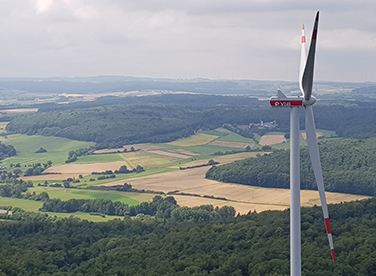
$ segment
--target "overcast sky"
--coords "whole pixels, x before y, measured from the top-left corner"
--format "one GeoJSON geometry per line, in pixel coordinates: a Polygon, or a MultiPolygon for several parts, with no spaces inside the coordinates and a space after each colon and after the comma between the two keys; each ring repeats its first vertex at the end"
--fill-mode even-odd
{"type": "Polygon", "coordinates": [[[323,81],[376,81],[376,0],[317,0],[313,1],[291,0],[0,0],[0,77],[31,77],[116,75],[142,77],[182,78],[241,79],[297,81],[300,55],[300,35],[302,22],[306,27],[306,36],[310,37],[316,10],[320,10],[320,18],[316,60],[315,79],[323,81]]]}

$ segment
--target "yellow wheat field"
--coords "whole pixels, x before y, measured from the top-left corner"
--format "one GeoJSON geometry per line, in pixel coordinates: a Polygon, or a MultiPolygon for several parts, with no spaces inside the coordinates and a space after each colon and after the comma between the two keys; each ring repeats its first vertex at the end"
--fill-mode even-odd
{"type": "Polygon", "coordinates": [[[259,144],[263,146],[268,145],[273,145],[282,143],[287,141],[286,140],[284,136],[285,135],[265,135],[261,137],[259,144]]]}
{"type": "MultiPolygon", "coordinates": [[[[259,212],[267,210],[283,210],[289,208],[290,202],[290,193],[289,189],[279,189],[265,188],[235,184],[226,183],[205,179],[205,174],[209,167],[202,167],[200,168],[188,169],[129,179],[127,180],[134,188],[141,189],[167,192],[177,191],[189,194],[212,196],[226,198],[227,200],[216,199],[185,195],[174,195],[179,205],[184,206],[197,206],[205,204],[211,204],[215,206],[225,206],[223,205],[233,206],[239,213],[244,214],[255,210],[259,212]]],[[[337,203],[358,200],[368,198],[364,196],[350,195],[338,193],[326,193],[328,203],[337,203]]],[[[316,191],[301,190],[301,202],[302,206],[307,206],[320,205],[319,193],[316,191]]],[[[108,186],[121,184],[125,181],[117,181],[112,183],[102,184],[108,186]]]]}

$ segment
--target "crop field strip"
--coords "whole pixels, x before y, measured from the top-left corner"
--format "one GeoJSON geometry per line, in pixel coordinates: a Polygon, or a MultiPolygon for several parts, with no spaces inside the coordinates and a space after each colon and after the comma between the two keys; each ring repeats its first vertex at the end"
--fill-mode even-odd
{"type": "Polygon", "coordinates": [[[180,159],[185,159],[190,158],[193,156],[178,153],[170,151],[154,150],[148,152],[160,155],[167,156],[180,159]]]}
{"type": "Polygon", "coordinates": [[[77,164],[98,163],[113,162],[117,162],[123,160],[123,158],[117,153],[113,154],[99,154],[89,155],[78,157],[78,160],[73,163],[77,164]]]}
{"type": "Polygon", "coordinates": [[[5,129],[9,122],[0,122],[0,132],[5,132],[5,129]]]}
{"type": "Polygon", "coordinates": [[[212,141],[218,138],[220,136],[211,135],[202,133],[198,133],[188,138],[183,139],[168,143],[168,144],[178,146],[184,147],[188,147],[207,144],[212,141]]]}
{"type": "MultiPolygon", "coordinates": [[[[320,132],[316,132],[316,136],[317,138],[324,137],[324,133],[320,132]]],[[[301,135],[302,136],[305,141],[306,139],[306,133],[304,132],[302,132],[301,135]]]]}
{"type": "Polygon", "coordinates": [[[255,144],[253,143],[247,143],[235,142],[223,141],[219,141],[215,140],[217,141],[213,141],[209,143],[208,144],[208,145],[212,145],[226,147],[241,148],[243,149],[247,147],[247,146],[254,147],[255,144]]]}
{"type": "MultiPolygon", "coordinates": [[[[173,171],[156,175],[152,175],[138,178],[132,178],[127,180],[134,188],[167,192],[173,191],[177,191],[189,194],[201,195],[201,197],[185,195],[174,195],[181,206],[196,206],[204,204],[212,204],[216,206],[230,205],[242,214],[255,210],[258,212],[266,210],[283,210],[289,207],[290,193],[288,189],[263,188],[229,183],[223,183],[207,179],[204,177],[207,167],[196,168],[178,171],[173,171]],[[204,198],[203,195],[226,198],[228,200],[223,200],[204,198]]],[[[307,190],[301,190],[301,197],[302,206],[307,206],[320,205],[319,195],[317,191],[307,190]]],[[[327,198],[329,203],[336,203],[361,199],[368,198],[367,196],[362,196],[334,193],[328,193],[327,198]]],[[[110,186],[114,184],[109,183],[104,186],[110,186]]]]}
{"type": "Polygon", "coordinates": [[[259,144],[263,146],[268,145],[272,145],[279,144],[285,142],[287,142],[285,137],[283,136],[285,135],[265,135],[263,136],[262,136],[260,141],[259,144]]]}
{"type": "Polygon", "coordinates": [[[138,165],[140,165],[145,168],[152,167],[163,166],[177,161],[181,159],[179,158],[169,156],[157,154],[154,153],[149,151],[135,151],[137,152],[125,153],[119,154],[129,165],[130,168],[134,168],[138,165]]]}
{"type": "Polygon", "coordinates": [[[127,161],[121,160],[123,161],[94,163],[80,164],[70,163],[66,164],[53,166],[45,170],[45,173],[56,173],[60,174],[69,173],[73,173],[85,175],[91,174],[93,172],[102,172],[107,170],[111,170],[113,171],[118,169],[123,165],[129,165],[125,162],[127,161]]]}
{"type": "Polygon", "coordinates": [[[37,112],[38,110],[38,108],[26,108],[24,109],[21,108],[17,109],[4,109],[0,110],[0,113],[5,114],[20,114],[24,113],[37,112]]]}
{"type": "Polygon", "coordinates": [[[35,191],[38,194],[42,192],[47,192],[50,198],[59,198],[62,200],[67,200],[75,198],[78,199],[103,199],[115,201],[119,201],[126,204],[131,205],[136,205],[140,202],[128,196],[129,193],[113,191],[94,190],[82,189],[67,189],[63,188],[47,187],[38,186],[28,189],[31,193],[35,191]]]}

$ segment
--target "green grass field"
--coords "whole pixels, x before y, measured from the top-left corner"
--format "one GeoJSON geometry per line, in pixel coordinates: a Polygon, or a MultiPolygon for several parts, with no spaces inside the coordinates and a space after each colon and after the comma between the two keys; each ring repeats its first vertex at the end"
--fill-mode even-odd
{"type": "Polygon", "coordinates": [[[188,150],[195,153],[200,154],[200,156],[193,156],[191,159],[192,161],[196,159],[203,159],[210,158],[216,152],[222,151],[221,152],[237,150],[243,150],[241,149],[230,147],[226,147],[211,145],[203,145],[201,146],[193,146],[186,149],[188,150]]]}
{"type": "MultiPolygon", "coordinates": [[[[139,200],[145,201],[149,201],[156,195],[152,194],[146,194],[131,193],[112,191],[95,190],[77,189],[51,188],[43,187],[32,187],[27,190],[30,192],[40,193],[44,191],[48,193],[51,198],[59,198],[64,201],[75,198],[78,199],[104,199],[114,201],[118,201],[131,206],[139,205],[139,200]]],[[[42,206],[44,202],[22,199],[0,197],[0,206],[9,206],[18,207],[26,211],[35,212],[39,212],[39,210],[42,206]]],[[[122,217],[116,216],[106,216],[104,217],[91,215],[87,213],[62,213],[46,212],[49,216],[66,217],[74,216],[92,221],[105,221],[118,218],[122,219],[122,217]]]]}
{"type": "Polygon", "coordinates": [[[138,165],[140,165],[145,168],[145,170],[152,168],[164,166],[178,161],[182,159],[179,158],[170,156],[162,155],[146,151],[136,151],[138,152],[134,152],[119,154],[122,158],[121,160],[122,160],[126,161],[129,165],[130,167],[134,168],[138,165]]]}
{"type": "Polygon", "coordinates": [[[219,137],[215,135],[211,135],[203,133],[198,133],[196,134],[191,136],[187,138],[178,140],[173,142],[168,143],[175,146],[184,147],[188,147],[200,145],[204,145],[218,138],[219,137]]]}
{"type": "Polygon", "coordinates": [[[43,203],[39,201],[28,200],[24,199],[11,198],[5,197],[0,197],[0,206],[7,206],[18,207],[26,211],[34,212],[38,212],[40,207],[42,207],[43,203]]]}
{"type": "Polygon", "coordinates": [[[36,186],[38,187],[33,187],[28,189],[29,192],[34,192],[38,194],[44,191],[48,193],[50,198],[59,198],[62,200],[67,200],[75,198],[78,199],[105,199],[113,201],[119,201],[125,204],[132,205],[138,205],[139,202],[131,198],[127,197],[127,193],[114,191],[93,190],[79,189],[70,189],[46,187],[40,187],[36,186]]]}
{"type": "Polygon", "coordinates": [[[207,130],[199,132],[202,133],[215,136],[221,137],[227,135],[232,132],[226,129],[222,128],[220,128],[213,130],[207,130]]]}
{"type": "Polygon", "coordinates": [[[100,216],[91,215],[88,213],[77,212],[75,213],[66,213],[44,212],[40,212],[38,209],[42,207],[43,203],[39,201],[35,201],[23,199],[11,198],[6,198],[0,197],[0,206],[8,206],[17,207],[29,212],[38,212],[47,214],[51,216],[62,217],[71,217],[71,216],[80,218],[81,219],[85,219],[90,221],[97,222],[106,221],[114,219],[121,219],[124,217],[116,216],[107,216],[107,214],[104,218],[100,216]]]}
{"type": "Polygon", "coordinates": [[[18,134],[14,135],[8,135],[7,138],[1,136],[1,142],[6,145],[13,145],[19,154],[13,157],[8,158],[2,161],[2,166],[9,166],[12,162],[13,164],[20,163],[22,167],[36,163],[45,163],[50,160],[54,164],[63,164],[67,158],[69,151],[78,149],[79,148],[86,148],[95,145],[95,143],[78,141],[56,137],[34,136],[21,135],[18,134]],[[42,147],[48,151],[44,153],[34,153],[42,147]]]}
{"type": "Polygon", "coordinates": [[[217,141],[235,142],[246,143],[255,143],[255,141],[253,139],[247,138],[235,133],[231,132],[217,139],[217,141]]]}
{"type": "Polygon", "coordinates": [[[102,162],[110,162],[123,161],[123,159],[119,154],[115,153],[113,154],[97,154],[84,156],[78,157],[78,160],[74,163],[81,164],[95,163],[102,162]]]}

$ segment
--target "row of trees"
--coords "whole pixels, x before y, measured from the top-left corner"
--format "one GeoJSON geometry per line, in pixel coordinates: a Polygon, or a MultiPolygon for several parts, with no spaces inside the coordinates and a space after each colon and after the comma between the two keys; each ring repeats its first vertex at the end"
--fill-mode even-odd
{"type": "Polygon", "coordinates": [[[47,163],[38,163],[34,164],[29,168],[25,171],[24,176],[28,176],[39,175],[43,173],[44,171],[45,170],[51,166],[52,166],[52,161],[47,161],[47,163]]]}
{"type": "Polygon", "coordinates": [[[0,196],[3,197],[23,198],[24,198],[23,192],[24,193],[27,191],[28,187],[32,187],[33,185],[31,181],[24,182],[26,181],[16,179],[13,184],[4,184],[0,185],[0,196]]]}
{"type": "MultiPolygon", "coordinates": [[[[319,142],[325,189],[328,191],[355,194],[369,195],[373,196],[376,195],[376,180],[373,173],[376,169],[376,139],[357,140],[353,139],[330,139],[319,142]]],[[[289,151],[285,150],[281,150],[270,154],[266,154],[257,158],[252,158],[239,161],[221,166],[213,167],[205,174],[207,178],[225,182],[235,183],[256,186],[276,188],[289,188],[289,151]]],[[[301,189],[316,189],[316,184],[307,148],[301,148],[301,189]]]]}
{"type": "MultiPolygon", "coordinates": [[[[131,275],[174,275],[178,276],[193,275],[273,276],[289,275],[289,211],[270,211],[228,218],[224,220],[219,217],[208,221],[177,220],[172,216],[168,219],[160,219],[140,214],[136,217],[100,223],[95,223],[74,218],[57,218],[42,214],[28,213],[12,208],[13,216],[0,215],[0,275],[122,275],[126,276],[131,275]]],[[[336,266],[332,262],[321,211],[321,207],[302,208],[302,273],[308,276],[332,276],[374,275],[376,251],[375,235],[376,215],[376,198],[366,200],[329,206],[337,261],[336,266]]],[[[194,208],[175,208],[181,211],[181,217],[188,216],[194,208]]],[[[200,210],[212,210],[209,206],[200,210]]]]}
{"type": "Polygon", "coordinates": [[[134,168],[130,170],[128,169],[126,165],[122,165],[119,169],[114,171],[110,170],[108,170],[101,172],[92,172],[93,175],[97,175],[100,174],[104,175],[115,174],[122,174],[135,173],[139,173],[144,171],[144,169],[142,166],[138,165],[134,168]]]}
{"type": "Polygon", "coordinates": [[[168,210],[178,207],[174,198],[170,196],[164,198],[160,196],[155,196],[152,202],[143,202],[139,205],[133,206],[119,202],[120,201],[112,202],[111,200],[95,199],[71,199],[67,201],[63,201],[60,199],[51,199],[44,202],[40,210],[46,212],[56,212],[71,213],[75,212],[98,213],[107,215],[128,216],[136,216],[137,214],[141,214],[155,216],[159,210],[161,217],[168,210]]]}
{"type": "Polygon", "coordinates": [[[90,147],[88,148],[81,148],[76,150],[72,150],[68,153],[68,157],[65,163],[69,163],[77,161],[77,157],[87,155],[92,155],[95,150],[95,148],[94,147],[90,147]]]}
{"type": "Polygon", "coordinates": [[[175,199],[171,196],[162,197],[158,195],[153,198],[152,202],[143,202],[135,206],[130,206],[119,201],[113,202],[111,200],[95,199],[71,199],[67,201],[63,201],[59,199],[54,199],[44,200],[43,206],[40,209],[40,211],[49,212],[55,212],[72,213],[77,212],[96,213],[108,215],[125,216],[136,216],[140,214],[152,216],[165,219],[172,218],[177,221],[210,221],[220,219],[226,219],[234,217],[235,213],[235,208],[226,206],[221,208],[215,208],[210,205],[206,205],[192,208],[180,207],[177,204],[175,199]]]}

